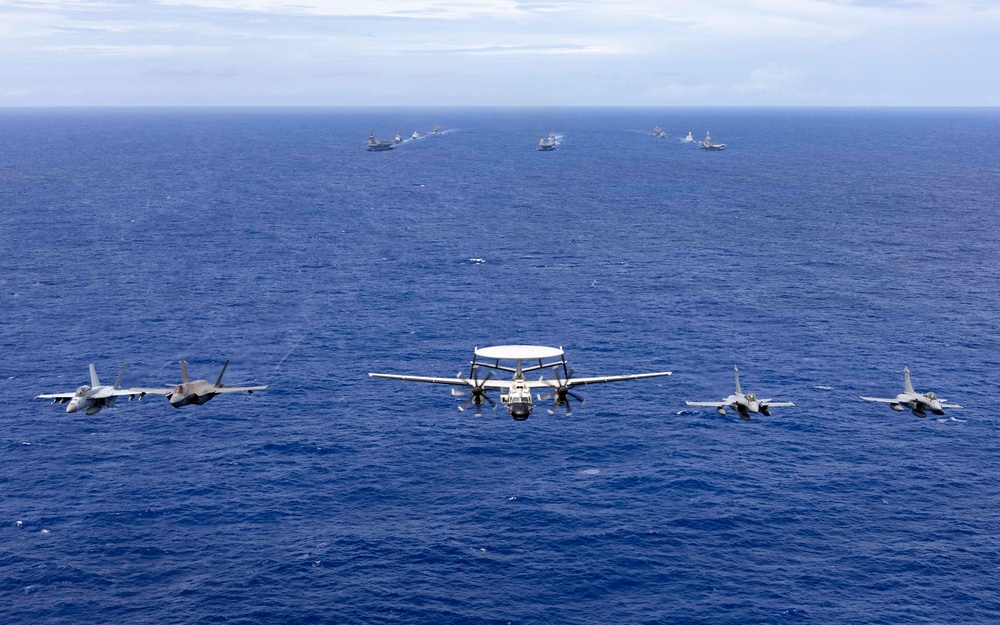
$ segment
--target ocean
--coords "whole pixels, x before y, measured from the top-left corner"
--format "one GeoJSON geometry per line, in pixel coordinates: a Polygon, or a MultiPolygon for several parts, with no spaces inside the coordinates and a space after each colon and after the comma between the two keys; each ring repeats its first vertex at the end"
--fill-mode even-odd
{"type": "Polygon", "coordinates": [[[992,623],[1000,620],[1000,424],[994,411],[1000,363],[1000,109],[436,109],[0,109],[0,623],[491,624],[499,625],[992,623]],[[570,416],[540,401],[528,421],[513,422],[504,409],[460,412],[447,387],[368,378],[369,371],[445,377],[468,371],[474,347],[521,343],[562,347],[578,378],[670,370],[669,377],[584,387],[570,416]],[[195,377],[214,381],[227,358],[226,384],[269,384],[268,390],[175,409],[157,395],[119,404],[88,417],[33,396],[77,389],[93,362],[105,384],[128,362],[124,386],[164,386],[179,383],[181,358],[195,377]],[[732,367],[739,365],[743,390],[797,405],[746,421],[683,403],[719,400],[733,391],[732,367]],[[858,399],[901,393],[906,366],[918,391],[932,390],[966,408],[923,419],[858,399]],[[370,129],[380,138],[425,134],[384,153],[364,150],[370,129]],[[689,132],[728,145],[713,153],[680,141],[689,132]],[[550,130],[561,138],[552,153],[535,149],[550,130]]]}

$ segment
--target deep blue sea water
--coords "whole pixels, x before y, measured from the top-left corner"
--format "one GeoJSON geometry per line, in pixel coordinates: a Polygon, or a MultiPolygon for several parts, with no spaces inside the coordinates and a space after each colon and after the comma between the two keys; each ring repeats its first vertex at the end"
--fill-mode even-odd
{"type": "Polygon", "coordinates": [[[987,623],[1000,621],[1000,425],[995,410],[1000,362],[1000,110],[593,109],[157,110],[0,110],[0,623],[277,623],[522,624],[987,623]],[[369,371],[449,376],[466,369],[474,347],[507,342],[563,346],[579,377],[672,369],[673,377],[584,388],[572,416],[538,409],[527,422],[513,422],[503,410],[461,414],[446,387],[369,379],[369,371]],[[126,386],[176,384],[182,357],[195,376],[213,380],[229,358],[228,384],[270,384],[269,390],[175,410],[159,396],[85,416],[31,397],[86,384],[88,362],[110,383],[127,360],[126,386]],[[684,406],[684,400],[716,400],[732,392],[732,365],[740,366],[744,390],[798,404],[747,422],[684,406]],[[905,365],[919,390],[934,390],[968,409],[922,420],[857,398],[900,393],[905,365]],[[380,137],[427,131],[438,122],[449,131],[376,154],[362,148],[370,128],[380,137]],[[678,139],[708,131],[729,148],[712,154],[678,139]],[[534,149],[550,129],[563,137],[555,153],[534,149]],[[650,136],[656,123],[667,129],[667,141],[650,136]]]}

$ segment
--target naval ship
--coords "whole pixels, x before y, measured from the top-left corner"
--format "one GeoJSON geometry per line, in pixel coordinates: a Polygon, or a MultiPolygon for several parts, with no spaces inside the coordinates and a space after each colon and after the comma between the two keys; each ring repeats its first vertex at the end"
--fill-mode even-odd
{"type": "Polygon", "coordinates": [[[541,139],[538,145],[538,149],[544,151],[551,151],[555,149],[556,145],[556,137],[554,132],[550,132],[549,137],[541,139]]]}
{"type": "Polygon", "coordinates": [[[702,149],[708,150],[712,150],[716,151],[723,150],[727,144],[715,143],[711,140],[710,133],[707,133],[705,139],[699,144],[702,149]]]}
{"type": "Polygon", "coordinates": [[[430,134],[438,135],[443,134],[443,130],[441,125],[439,124],[435,124],[430,132],[430,134]]]}
{"type": "Polygon", "coordinates": [[[666,138],[666,134],[664,130],[658,125],[656,125],[653,130],[653,135],[659,138],[666,138]]]}
{"type": "Polygon", "coordinates": [[[365,145],[369,151],[383,151],[392,149],[395,144],[393,141],[380,141],[375,139],[373,131],[370,131],[369,137],[365,145]]]}

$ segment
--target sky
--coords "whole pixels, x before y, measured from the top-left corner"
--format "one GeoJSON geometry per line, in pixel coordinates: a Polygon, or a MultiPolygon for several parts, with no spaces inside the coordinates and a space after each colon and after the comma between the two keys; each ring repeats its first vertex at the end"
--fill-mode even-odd
{"type": "Polygon", "coordinates": [[[0,106],[1000,106],[1000,0],[154,0],[0,0],[0,106]]]}

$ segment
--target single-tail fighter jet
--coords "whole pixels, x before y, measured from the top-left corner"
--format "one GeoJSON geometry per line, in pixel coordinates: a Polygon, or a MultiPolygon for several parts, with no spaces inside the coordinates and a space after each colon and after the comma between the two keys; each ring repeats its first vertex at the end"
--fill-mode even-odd
{"type": "Polygon", "coordinates": [[[86,415],[94,415],[104,407],[112,407],[118,397],[128,395],[130,402],[137,393],[130,389],[122,389],[120,385],[127,364],[125,362],[116,381],[113,386],[101,385],[94,364],[89,365],[91,384],[82,386],[72,393],[43,394],[35,397],[39,398],[52,399],[54,404],[67,404],[66,413],[73,413],[84,408],[86,415]]]}
{"type": "Polygon", "coordinates": [[[741,389],[739,377],[738,368],[734,366],[735,384],[735,393],[718,402],[684,402],[689,406],[715,407],[720,415],[726,415],[726,407],[738,412],[742,420],[750,420],[750,413],[759,413],[770,416],[770,407],[794,407],[794,403],[788,402],[775,402],[770,399],[758,399],[754,393],[744,394],[741,389]]]}
{"type": "Polygon", "coordinates": [[[934,392],[918,393],[913,388],[910,377],[910,372],[908,368],[904,368],[904,392],[897,395],[895,399],[867,397],[862,396],[861,399],[872,402],[888,403],[891,409],[897,412],[904,412],[904,406],[910,408],[913,414],[921,418],[927,417],[926,412],[930,411],[936,415],[945,415],[945,408],[961,410],[962,406],[947,403],[947,400],[939,398],[934,392]]]}
{"type": "Polygon", "coordinates": [[[458,386],[465,388],[452,390],[453,395],[470,397],[458,410],[464,410],[474,404],[477,416],[481,416],[483,404],[488,403],[495,408],[497,404],[486,393],[490,390],[500,390],[500,400],[512,418],[519,421],[527,419],[533,411],[532,389],[547,389],[551,391],[548,395],[538,395],[538,401],[554,400],[552,406],[548,411],[551,415],[560,406],[565,407],[567,415],[572,414],[570,397],[583,404],[583,398],[569,390],[578,386],[672,375],[670,371],[605,377],[573,378],[573,371],[567,368],[567,362],[562,348],[526,345],[505,345],[475,349],[468,378],[459,373],[455,378],[443,378],[373,373],[368,373],[372,377],[458,386]],[[525,373],[552,368],[554,380],[545,380],[544,375],[538,380],[527,380],[525,373]],[[494,370],[512,373],[514,378],[507,380],[492,380],[494,370]],[[490,369],[483,378],[479,378],[479,368],[490,369]],[[501,365],[501,361],[514,362],[513,366],[501,365]]]}
{"type": "Polygon", "coordinates": [[[139,394],[140,398],[147,394],[164,394],[174,408],[192,404],[202,405],[217,395],[225,393],[245,392],[251,395],[254,391],[265,390],[268,386],[236,387],[227,387],[222,385],[222,379],[230,360],[226,360],[217,381],[213,384],[205,380],[190,381],[186,367],[186,361],[179,360],[182,377],[182,382],[172,388],[134,388],[129,390],[139,394]]]}

